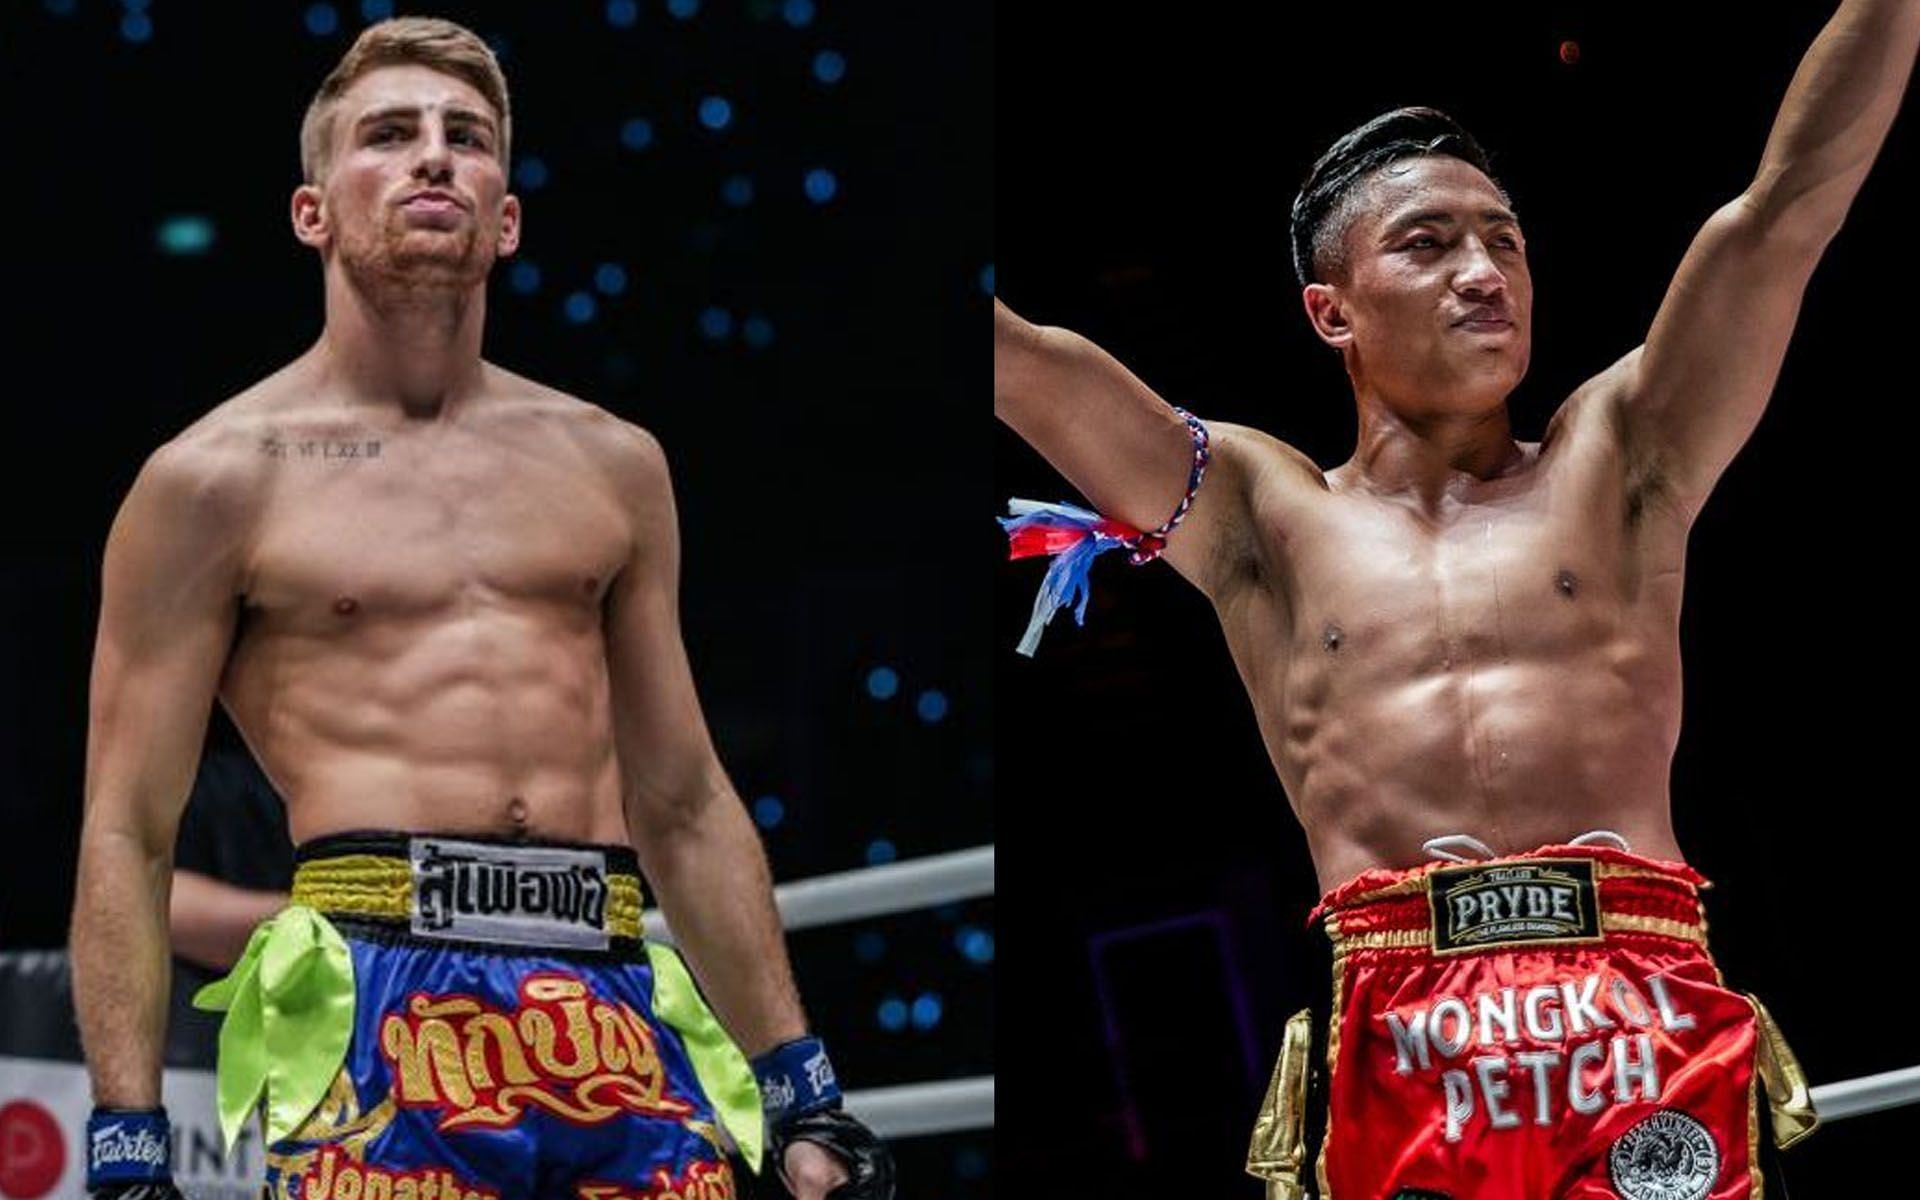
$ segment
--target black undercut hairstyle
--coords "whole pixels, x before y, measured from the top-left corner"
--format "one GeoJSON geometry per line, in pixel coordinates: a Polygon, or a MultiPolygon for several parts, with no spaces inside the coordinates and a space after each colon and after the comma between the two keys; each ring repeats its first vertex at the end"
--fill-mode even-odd
{"type": "MultiPolygon", "coordinates": [[[[1439,153],[1463,160],[1493,179],[1487,153],[1459,123],[1435,108],[1405,107],[1379,115],[1336,140],[1311,168],[1291,209],[1291,248],[1293,265],[1302,288],[1342,269],[1345,235],[1358,209],[1351,201],[1360,194],[1359,186],[1371,173],[1404,159],[1439,153]]],[[[1508,204],[1505,189],[1494,179],[1494,184],[1508,204]]]]}

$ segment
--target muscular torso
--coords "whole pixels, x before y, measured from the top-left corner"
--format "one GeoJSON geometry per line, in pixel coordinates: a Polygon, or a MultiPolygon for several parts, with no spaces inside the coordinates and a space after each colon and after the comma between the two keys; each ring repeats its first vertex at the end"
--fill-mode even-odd
{"type": "MultiPolygon", "coordinates": [[[[1321,881],[1327,888],[1368,867],[1417,865],[1429,837],[1465,832],[1501,852],[1520,851],[1599,828],[1619,832],[1643,855],[1679,859],[1669,816],[1668,773],[1682,715],[1678,627],[1685,528],[1672,512],[1649,507],[1631,493],[1620,450],[1598,404],[1575,398],[1552,434],[1494,480],[1464,482],[1434,507],[1373,491],[1351,466],[1325,475],[1276,456],[1248,514],[1251,553],[1245,579],[1214,590],[1216,607],[1273,760],[1307,835],[1321,881]]],[[[1281,456],[1279,448],[1228,430],[1236,454],[1281,456]]]]}
{"type": "Polygon", "coordinates": [[[341,405],[274,380],[213,415],[209,435],[259,459],[236,635],[220,686],[221,699],[284,798],[295,842],[350,829],[426,830],[627,842],[612,726],[602,608],[614,577],[630,559],[632,531],[595,444],[609,418],[590,407],[488,367],[486,390],[452,420],[356,419],[341,405]]]}

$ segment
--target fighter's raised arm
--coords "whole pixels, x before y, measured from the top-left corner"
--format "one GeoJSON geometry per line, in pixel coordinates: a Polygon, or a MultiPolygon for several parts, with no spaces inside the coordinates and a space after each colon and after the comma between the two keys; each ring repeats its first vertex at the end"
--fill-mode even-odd
{"type": "MultiPolygon", "coordinates": [[[[1100,513],[1144,531],[1161,527],[1181,504],[1195,453],[1189,428],[1171,406],[1107,351],[1072,330],[1031,324],[995,298],[995,413],[1064,475],[1100,513]]],[[[1245,511],[1245,456],[1236,443],[1236,431],[1216,428],[1208,481],[1165,549],[1167,561],[1209,593],[1221,574],[1220,536],[1234,514],[1245,511]]]]}
{"type": "Polygon", "coordinates": [[[1912,0],[1847,0],[1814,41],[1787,91],[1754,180],[1741,195],[1714,213],[1690,246],[1658,311],[1644,347],[1619,364],[1625,385],[1622,427],[1635,473],[1689,521],[1696,514],[1716,480],[1754,429],[1774,386],[1808,281],[1829,240],[1837,233],[1895,117],[1920,45],[1920,4],[1912,0]]]}

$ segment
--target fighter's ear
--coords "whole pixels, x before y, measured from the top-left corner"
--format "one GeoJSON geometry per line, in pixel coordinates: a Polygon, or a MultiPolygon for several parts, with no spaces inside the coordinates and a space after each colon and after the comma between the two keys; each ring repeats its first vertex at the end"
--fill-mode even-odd
{"type": "Polygon", "coordinates": [[[1306,285],[1302,293],[1303,305],[1316,334],[1327,344],[1336,349],[1344,348],[1352,339],[1351,327],[1344,309],[1344,299],[1338,286],[1317,282],[1306,285]]]}
{"type": "Polygon", "coordinates": [[[522,206],[517,196],[510,194],[503,198],[496,254],[499,258],[509,257],[516,251],[521,239],[521,230],[522,206]]]}
{"type": "Polygon", "coordinates": [[[290,213],[294,235],[301,243],[323,251],[331,237],[320,186],[312,184],[303,184],[293,192],[290,213]]]}

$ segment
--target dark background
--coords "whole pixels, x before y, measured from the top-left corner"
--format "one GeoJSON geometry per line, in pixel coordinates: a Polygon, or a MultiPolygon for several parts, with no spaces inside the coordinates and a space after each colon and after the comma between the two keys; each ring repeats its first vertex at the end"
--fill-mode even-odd
{"type": "MultiPolygon", "coordinates": [[[[1536,440],[1559,400],[1643,338],[1666,284],[1700,222],[1748,183],[1794,68],[1832,6],[1724,7],[1724,21],[1695,5],[1128,7],[1076,2],[1004,11],[996,55],[997,292],[1028,319],[1088,334],[1174,404],[1271,430],[1329,468],[1352,453],[1354,404],[1338,359],[1311,336],[1287,256],[1287,211],[1305,170],[1335,137],[1389,107],[1432,104],[1459,118],[1489,150],[1527,231],[1536,287],[1533,368],[1512,399],[1517,436],[1536,440]]],[[[1031,560],[1002,567],[994,599],[1002,801],[1023,815],[1008,858],[1009,889],[1035,931],[1007,944],[1008,978],[1034,980],[1023,1017],[1049,1031],[1043,1068],[1059,1087],[1008,1090],[1009,1126],[1047,1131],[1014,1144],[1004,1168],[1015,1179],[1069,1174],[1077,1195],[1258,1197],[1239,1167],[1286,1015],[1327,991],[1322,937],[1302,927],[1317,890],[1307,855],[1206,601],[1163,566],[1131,571],[1113,555],[1098,563],[1086,628],[1057,618],[1032,662],[1012,653],[1044,568],[1031,560]]],[[[1681,845],[1709,877],[1713,946],[1730,983],[1765,999],[1817,1084],[1920,1062],[1894,1015],[1916,948],[1900,885],[1917,830],[1905,780],[1913,610],[1905,582],[1911,539],[1911,287],[1920,146],[1906,114],[1812,285],[1770,412],[1695,527],[1682,632],[1689,686],[1672,790],[1681,845]]],[[[1788,1156],[1795,1199],[1907,1193],[1917,1108],[1835,1123],[1788,1156]]],[[[1078,500],[1038,456],[1002,427],[995,441],[996,496],[1078,500]]]]}
{"type": "MultiPolygon", "coordinates": [[[[639,3],[439,4],[430,11],[470,24],[500,51],[514,101],[515,188],[526,204],[522,260],[538,265],[537,288],[502,263],[491,285],[488,358],[607,407],[658,434],[674,470],[684,541],[683,625],[709,721],[740,793],[760,815],[776,878],[787,880],[993,841],[984,403],[991,246],[991,21],[988,7],[643,1],[639,3]],[[699,104],[714,95],[732,106],[725,129],[704,126],[699,104]],[[809,198],[805,180],[823,167],[837,185],[824,204],[809,198]],[[625,271],[617,295],[595,282],[601,263],[625,271]],[[842,55],[843,76],[820,79],[819,52],[842,55]],[[593,297],[590,321],[566,317],[574,293],[593,297]],[[650,122],[643,147],[622,142],[633,118],[650,122]],[[897,684],[868,689],[881,667],[897,684]]],[[[7,410],[14,456],[3,494],[12,525],[1,572],[0,949],[62,945],[72,897],[99,556],[112,515],[146,454],[212,406],[305,350],[321,328],[320,266],[287,227],[301,115],[320,80],[380,4],[19,2],[0,12],[0,132],[6,147],[7,410]],[[180,216],[213,233],[204,253],[168,254],[159,237],[180,216]]],[[[803,997],[850,1087],[992,1073],[992,901],[797,934],[792,941],[803,997]]],[[[991,1132],[903,1142],[902,1166],[915,1197],[990,1194],[991,1132]]]]}

